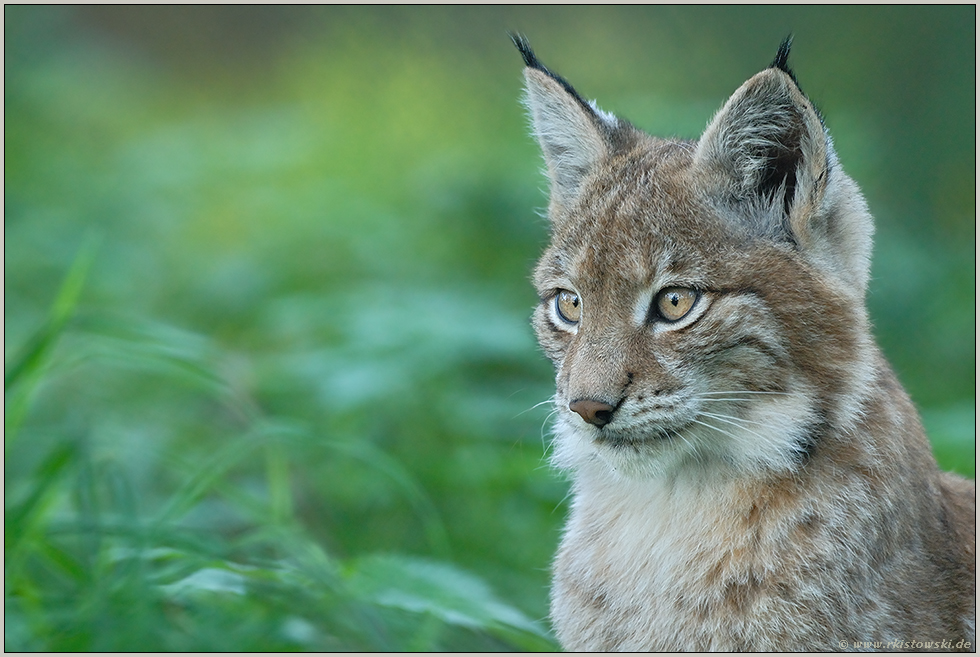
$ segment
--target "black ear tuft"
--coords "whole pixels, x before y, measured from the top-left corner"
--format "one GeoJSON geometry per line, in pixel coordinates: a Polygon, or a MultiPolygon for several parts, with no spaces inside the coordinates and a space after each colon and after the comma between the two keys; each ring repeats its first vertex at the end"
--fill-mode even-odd
{"type": "Polygon", "coordinates": [[[522,55],[526,66],[540,71],[544,73],[561,85],[564,90],[569,94],[585,109],[588,114],[593,115],[595,111],[588,102],[584,100],[569,82],[559,75],[550,70],[540,62],[531,47],[527,39],[523,35],[509,31],[509,36],[522,55]]]}
{"type": "Polygon", "coordinates": [[[513,32],[507,32],[511,39],[522,55],[526,66],[540,69],[544,68],[538,60],[525,36],[521,34],[513,32]]]}
{"type": "Polygon", "coordinates": [[[781,42],[776,55],[769,67],[772,68],[777,68],[787,73],[791,73],[787,63],[791,48],[794,35],[790,34],[781,42]]]}
{"type": "Polygon", "coordinates": [[[793,36],[791,33],[781,42],[776,55],[769,67],[778,69],[789,75],[798,89],[802,90],[797,79],[795,74],[789,66],[788,61],[793,40],[793,36]]]}

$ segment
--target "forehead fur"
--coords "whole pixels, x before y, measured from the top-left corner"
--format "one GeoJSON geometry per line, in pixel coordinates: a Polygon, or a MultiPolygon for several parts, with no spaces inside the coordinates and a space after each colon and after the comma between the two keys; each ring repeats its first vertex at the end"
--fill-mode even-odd
{"type": "Polygon", "coordinates": [[[628,151],[619,153],[600,163],[583,183],[576,203],[567,207],[555,204],[551,206],[552,246],[540,261],[539,274],[548,278],[601,269],[616,277],[642,284],[650,284],[655,276],[664,273],[690,276],[705,268],[697,254],[705,252],[721,253],[740,243],[744,236],[718,213],[708,194],[698,189],[693,168],[694,142],[648,138],[639,141],[628,151]]]}

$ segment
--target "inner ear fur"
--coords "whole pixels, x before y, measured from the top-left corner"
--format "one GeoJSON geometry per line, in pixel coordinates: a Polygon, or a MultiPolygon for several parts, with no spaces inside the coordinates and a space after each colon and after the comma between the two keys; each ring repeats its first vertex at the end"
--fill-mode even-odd
{"type": "Polygon", "coordinates": [[[531,118],[534,132],[542,149],[552,186],[552,199],[565,206],[576,196],[582,181],[595,166],[609,154],[611,146],[607,133],[612,126],[606,124],[611,120],[601,115],[568,90],[556,79],[539,69],[529,67],[525,69],[526,91],[526,102],[531,118]]]}
{"type": "Polygon", "coordinates": [[[746,225],[767,236],[788,239],[825,270],[857,286],[863,294],[868,277],[872,223],[860,192],[840,169],[830,139],[817,112],[789,74],[777,68],[769,68],[753,76],[736,91],[712,120],[697,145],[694,158],[696,169],[706,176],[716,196],[735,208],[754,208],[753,217],[746,217],[746,225]]]}
{"type": "Polygon", "coordinates": [[[828,165],[828,141],[818,115],[791,77],[783,71],[772,68],[755,75],[737,90],[712,120],[698,144],[694,160],[721,177],[734,200],[748,200],[754,198],[773,199],[790,219],[799,214],[797,205],[812,206],[825,189],[828,165]]]}

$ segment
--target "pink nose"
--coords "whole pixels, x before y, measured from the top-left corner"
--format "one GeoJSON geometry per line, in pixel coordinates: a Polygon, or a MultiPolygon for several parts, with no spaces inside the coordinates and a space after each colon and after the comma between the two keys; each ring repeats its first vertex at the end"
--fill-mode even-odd
{"type": "Polygon", "coordinates": [[[591,399],[578,399],[569,404],[570,409],[578,414],[587,422],[600,428],[611,422],[614,410],[613,406],[607,403],[591,399]]]}

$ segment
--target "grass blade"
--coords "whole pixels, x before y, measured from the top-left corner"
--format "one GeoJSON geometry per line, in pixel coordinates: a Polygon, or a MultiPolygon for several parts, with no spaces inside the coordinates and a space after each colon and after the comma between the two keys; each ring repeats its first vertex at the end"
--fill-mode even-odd
{"type": "Polygon", "coordinates": [[[78,305],[80,296],[97,251],[98,240],[90,236],[82,245],[59,290],[45,323],[28,341],[5,372],[5,396],[10,395],[5,405],[5,451],[10,447],[25,417],[37,388],[43,376],[51,351],[66,328],[78,305]]]}

